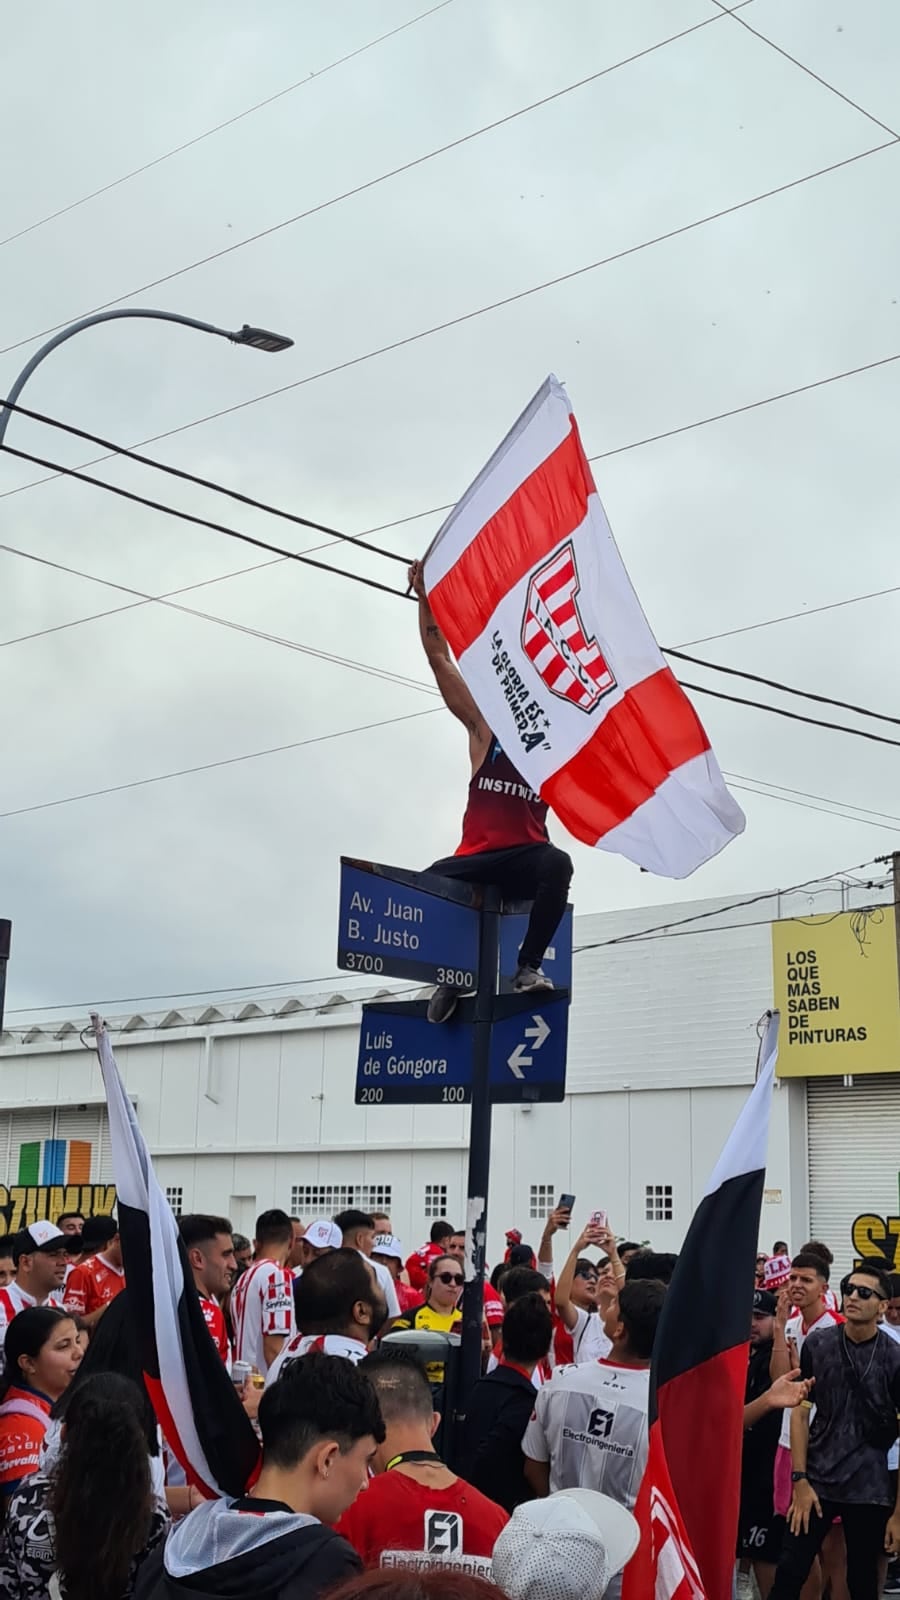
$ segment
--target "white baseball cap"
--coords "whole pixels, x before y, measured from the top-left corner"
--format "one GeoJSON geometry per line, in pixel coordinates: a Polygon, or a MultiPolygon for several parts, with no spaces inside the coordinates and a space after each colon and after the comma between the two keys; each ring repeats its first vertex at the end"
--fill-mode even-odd
{"type": "Polygon", "coordinates": [[[511,1600],[601,1600],[612,1578],[621,1572],[638,1547],[639,1535],[637,1520],[624,1506],[592,1489],[567,1489],[518,1506],[496,1542],[493,1554],[493,1579],[511,1600]]]}
{"type": "Polygon", "coordinates": [[[23,1235],[28,1235],[32,1241],[35,1250],[42,1250],[55,1247],[59,1248],[55,1241],[62,1241],[64,1246],[66,1237],[58,1227],[46,1220],[37,1220],[23,1230],[23,1235]]]}
{"type": "Polygon", "coordinates": [[[341,1231],[331,1219],[316,1219],[307,1227],[304,1237],[304,1242],[313,1248],[319,1250],[336,1249],[342,1247],[343,1237],[341,1231]]]}
{"type": "Polygon", "coordinates": [[[398,1238],[389,1232],[375,1235],[373,1246],[373,1253],[397,1259],[401,1261],[404,1259],[402,1246],[398,1238]]]}

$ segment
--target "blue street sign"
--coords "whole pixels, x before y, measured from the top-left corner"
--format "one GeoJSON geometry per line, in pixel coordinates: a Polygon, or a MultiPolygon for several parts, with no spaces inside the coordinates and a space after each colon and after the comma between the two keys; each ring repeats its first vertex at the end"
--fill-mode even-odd
{"type": "Polygon", "coordinates": [[[524,996],[517,999],[518,1010],[511,1010],[511,1002],[498,1001],[492,1031],[490,1074],[490,1098],[492,1102],[563,1101],[565,1088],[569,994],[564,992],[554,995],[535,996],[535,1003],[524,1009],[524,996]]]}
{"type": "Polygon", "coordinates": [[[463,1104],[471,1101],[473,1061],[473,1033],[471,1025],[453,1023],[437,1026],[427,1022],[427,1002],[378,1002],[362,1007],[355,1098],[356,1105],[435,1104],[463,1104]]]}
{"type": "Polygon", "coordinates": [[[342,858],[337,966],[350,971],[412,979],[431,984],[447,983],[464,991],[474,990],[477,981],[479,942],[479,913],[473,903],[477,895],[472,887],[422,873],[418,874],[342,858]]]}
{"type": "MultiPolygon", "coordinates": [[[[572,981],[573,907],[569,904],[542,961],[542,969],[557,989],[571,989],[572,981]]],[[[504,910],[501,920],[500,943],[500,979],[499,992],[503,994],[514,992],[512,987],[518,964],[518,952],[524,938],[530,914],[504,910]]]]}

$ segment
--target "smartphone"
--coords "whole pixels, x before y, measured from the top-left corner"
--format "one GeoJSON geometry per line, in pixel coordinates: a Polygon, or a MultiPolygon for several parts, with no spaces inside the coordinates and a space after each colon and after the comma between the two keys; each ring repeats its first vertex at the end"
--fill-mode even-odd
{"type": "Polygon", "coordinates": [[[606,1211],[602,1209],[597,1209],[591,1213],[589,1221],[591,1226],[600,1229],[606,1229],[608,1226],[608,1215],[606,1211]]]}
{"type": "Polygon", "coordinates": [[[574,1208],[576,1199],[575,1195],[563,1193],[560,1196],[557,1203],[557,1209],[565,1209],[571,1214],[574,1208]]]}

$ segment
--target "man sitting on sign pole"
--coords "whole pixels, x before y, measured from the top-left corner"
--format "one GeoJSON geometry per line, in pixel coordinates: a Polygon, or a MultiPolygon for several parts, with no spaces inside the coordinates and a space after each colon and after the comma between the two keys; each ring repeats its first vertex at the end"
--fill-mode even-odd
{"type": "MultiPolygon", "coordinates": [[[[490,729],[450,654],[449,646],[433,614],[424,587],[422,564],[415,561],[409,569],[409,581],[419,601],[419,627],[424,650],[447,708],[465,725],[469,735],[471,775],[461,841],[454,855],[436,862],[427,870],[442,876],[472,883],[495,885],[505,897],[531,899],[533,903],[513,985],[517,991],[534,993],[552,990],[553,985],[541,970],[541,962],[565,910],[573,868],[570,856],[550,842],[546,825],[547,806],[523,780],[490,729]]],[[[454,1012],[461,991],[447,982],[436,988],[427,1009],[430,1022],[445,1023],[454,1012]]]]}

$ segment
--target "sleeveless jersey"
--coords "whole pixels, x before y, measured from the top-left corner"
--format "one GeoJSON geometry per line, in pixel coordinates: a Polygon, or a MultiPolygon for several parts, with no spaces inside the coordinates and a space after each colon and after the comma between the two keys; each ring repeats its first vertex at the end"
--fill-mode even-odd
{"type": "Polygon", "coordinates": [[[470,780],[468,801],[463,821],[463,835],[455,855],[464,856],[530,844],[548,843],[546,823],[547,806],[522,778],[495,738],[482,764],[470,780]]]}

